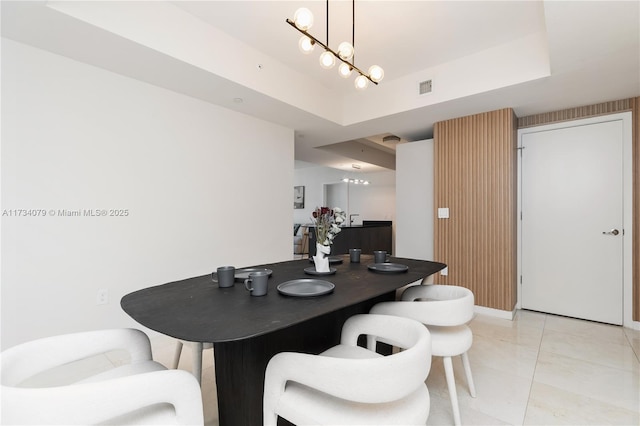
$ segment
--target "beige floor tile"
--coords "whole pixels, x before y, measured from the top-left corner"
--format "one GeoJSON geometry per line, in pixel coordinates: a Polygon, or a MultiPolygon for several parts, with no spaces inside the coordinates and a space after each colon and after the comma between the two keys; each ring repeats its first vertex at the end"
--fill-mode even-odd
{"type": "MultiPolygon", "coordinates": [[[[444,398],[437,396],[432,396],[430,403],[430,413],[427,422],[427,426],[445,426],[454,424],[451,408],[451,404],[448,397],[444,398]]],[[[480,412],[465,405],[460,407],[461,421],[463,425],[474,425],[478,426],[485,425],[489,426],[508,425],[508,423],[480,412]]]]}
{"type": "Polygon", "coordinates": [[[545,331],[556,331],[592,339],[599,341],[621,344],[628,344],[623,327],[565,317],[553,315],[548,315],[545,325],[545,331]]]}
{"type": "Polygon", "coordinates": [[[540,383],[533,383],[524,423],[526,425],[640,425],[640,413],[623,409],[601,401],[540,383]]]}
{"type": "Polygon", "coordinates": [[[547,314],[534,311],[522,310],[517,310],[514,317],[514,321],[519,323],[524,326],[533,327],[540,329],[544,328],[546,322],[547,314]]]}
{"type": "Polygon", "coordinates": [[[548,385],[587,397],[628,410],[640,412],[640,374],[633,372],[577,359],[549,352],[541,351],[539,357],[538,363],[534,377],[534,382],[548,385]]]}
{"type": "Polygon", "coordinates": [[[483,336],[522,346],[534,350],[538,349],[542,336],[543,330],[537,322],[517,321],[513,321],[480,315],[476,315],[469,325],[473,332],[474,336],[483,336]]]}
{"type": "Polygon", "coordinates": [[[218,426],[217,394],[215,384],[215,377],[213,365],[212,365],[203,369],[202,384],[201,386],[202,390],[202,394],[204,414],[205,425],[209,425],[218,426]]]}
{"type": "Polygon", "coordinates": [[[469,352],[470,362],[472,371],[475,365],[481,365],[525,378],[532,379],[534,374],[538,352],[537,348],[533,349],[495,338],[475,335],[472,347],[469,352]]]}
{"type": "Polygon", "coordinates": [[[640,330],[633,330],[625,327],[624,331],[627,338],[637,357],[640,361],[640,330]]]}
{"type": "Polygon", "coordinates": [[[554,353],[577,359],[607,366],[636,372],[640,371],[640,362],[625,338],[622,344],[617,343],[618,339],[608,339],[604,340],[590,337],[586,337],[587,333],[573,334],[551,330],[545,330],[540,350],[554,353]]]}
{"type": "MultiPolygon", "coordinates": [[[[472,372],[477,395],[476,399],[470,396],[461,362],[454,362],[454,373],[458,398],[461,409],[461,418],[463,410],[470,409],[509,424],[522,424],[526,408],[529,391],[531,384],[531,380],[480,365],[472,366],[472,372]]],[[[436,358],[432,364],[432,370],[427,379],[427,385],[432,396],[449,402],[449,395],[441,358],[436,358]]],[[[451,414],[451,406],[450,401],[447,405],[451,414]]]]}

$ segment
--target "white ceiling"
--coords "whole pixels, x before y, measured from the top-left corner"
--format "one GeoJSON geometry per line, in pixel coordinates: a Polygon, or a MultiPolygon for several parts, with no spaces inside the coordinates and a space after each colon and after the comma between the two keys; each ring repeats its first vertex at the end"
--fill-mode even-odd
{"type": "MultiPolygon", "coordinates": [[[[407,142],[431,137],[433,125],[437,121],[511,106],[518,117],[640,95],[640,1],[376,1],[358,0],[355,4],[355,65],[364,70],[375,63],[385,68],[385,79],[377,86],[371,86],[364,92],[355,92],[352,79],[341,79],[335,70],[322,70],[318,64],[319,51],[303,56],[296,47],[300,34],[284,22],[301,6],[311,8],[316,20],[309,33],[326,42],[326,1],[237,1],[146,1],[1,2],[3,36],[295,129],[296,159],[349,170],[354,162],[362,165],[362,171],[386,170],[395,145],[382,146],[382,135],[395,134],[407,142]],[[433,80],[433,93],[417,95],[419,81],[433,80]]],[[[331,0],[329,4],[329,46],[335,49],[339,41],[351,41],[352,1],[331,0]]]]}

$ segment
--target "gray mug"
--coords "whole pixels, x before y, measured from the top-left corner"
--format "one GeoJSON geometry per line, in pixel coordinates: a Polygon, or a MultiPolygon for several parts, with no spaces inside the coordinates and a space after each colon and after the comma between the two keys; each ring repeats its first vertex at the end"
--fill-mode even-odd
{"type": "Polygon", "coordinates": [[[249,278],[245,279],[245,287],[251,294],[251,296],[263,296],[267,294],[268,289],[268,285],[269,273],[266,271],[258,271],[249,273],[249,278]]]}
{"type": "Polygon", "coordinates": [[[357,248],[352,248],[354,249],[349,249],[350,258],[350,262],[353,263],[359,263],[360,261],[361,249],[357,248]]]}
{"type": "Polygon", "coordinates": [[[235,281],[235,266],[223,266],[217,268],[217,281],[220,288],[225,288],[233,286],[235,281]]]}
{"type": "Polygon", "coordinates": [[[373,252],[374,254],[374,263],[384,263],[386,262],[387,252],[385,251],[378,250],[373,252]]]}

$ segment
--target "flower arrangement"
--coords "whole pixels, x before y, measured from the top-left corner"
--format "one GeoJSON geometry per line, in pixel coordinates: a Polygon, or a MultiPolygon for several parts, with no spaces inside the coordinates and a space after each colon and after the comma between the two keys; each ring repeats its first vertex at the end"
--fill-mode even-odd
{"type": "Polygon", "coordinates": [[[316,238],[316,243],[321,245],[328,246],[332,244],[335,237],[341,230],[340,225],[346,220],[346,213],[338,207],[331,209],[327,207],[317,207],[312,214],[315,226],[316,238]]]}

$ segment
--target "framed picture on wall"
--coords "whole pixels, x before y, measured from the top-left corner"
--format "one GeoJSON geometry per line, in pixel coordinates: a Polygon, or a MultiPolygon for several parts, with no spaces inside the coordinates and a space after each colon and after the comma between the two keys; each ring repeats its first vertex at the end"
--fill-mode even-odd
{"type": "Polygon", "coordinates": [[[294,189],[294,209],[304,209],[304,205],[305,187],[303,186],[295,186],[294,189]]]}

